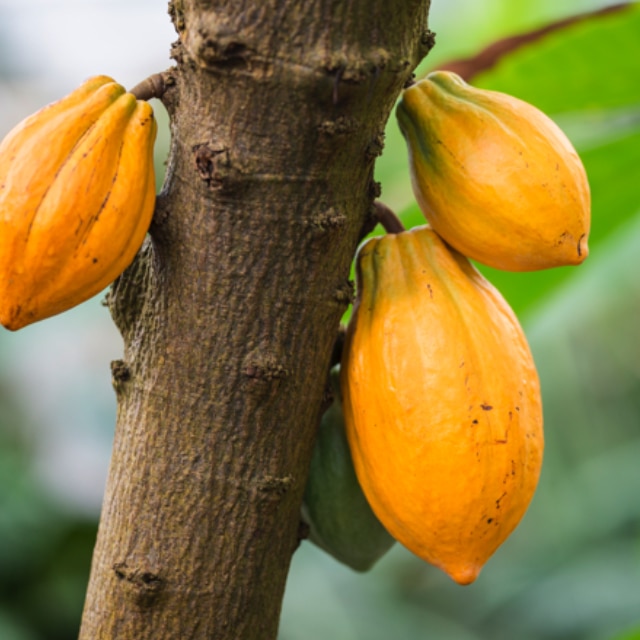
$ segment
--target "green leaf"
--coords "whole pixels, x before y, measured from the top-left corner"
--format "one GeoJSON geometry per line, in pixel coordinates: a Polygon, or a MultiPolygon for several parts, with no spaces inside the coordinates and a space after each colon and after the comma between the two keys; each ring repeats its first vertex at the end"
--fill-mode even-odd
{"type": "Polygon", "coordinates": [[[576,111],[613,109],[640,104],[640,84],[638,80],[640,69],[640,3],[634,3],[614,13],[597,15],[559,30],[520,48],[503,57],[495,67],[474,77],[472,82],[474,86],[509,93],[535,105],[550,115],[576,111]]]}
{"type": "Polygon", "coordinates": [[[629,630],[618,635],[610,640],[640,640],[640,628],[633,630],[629,630]]]}

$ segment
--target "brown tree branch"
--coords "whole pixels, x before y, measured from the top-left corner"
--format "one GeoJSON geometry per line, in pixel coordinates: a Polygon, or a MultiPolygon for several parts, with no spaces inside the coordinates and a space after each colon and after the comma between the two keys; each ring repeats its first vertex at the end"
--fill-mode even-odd
{"type": "Polygon", "coordinates": [[[337,327],[353,291],[348,279],[353,254],[377,193],[373,177],[374,152],[398,94],[428,47],[427,26],[428,1],[330,0],[174,0],[169,9],[180,38],[172,50],[178,66],[162,98],[171,117],[172,145],[166,179],[149,240],[132,266],[118,279],[110,296],[110,308],[125,341],[124,358],[113,367],[118,410],[114,447],[80,636],[81,640],[272,640],[276,638],[281,601],[291,556],[300,541],[299,512],[337,327]]]}

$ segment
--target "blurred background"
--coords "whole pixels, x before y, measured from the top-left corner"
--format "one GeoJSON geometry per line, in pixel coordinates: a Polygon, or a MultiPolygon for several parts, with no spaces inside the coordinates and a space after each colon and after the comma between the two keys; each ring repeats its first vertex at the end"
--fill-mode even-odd
{"type": "MultiPolygon", "coordinates": [[[[475,85],[509,92],[542,108],[560,124],[579,150],[589,174],[593,198],[593,224],[589,258],[583,266],[529,274],[511,274],[482,269],[515,308],[528,336],[540,372],[545,409],[546,455],[541,485],[524,520],[471,586],[462,588],[397,545],[370,572],[358,575],[306,542],[295,555],[283,608],[280,640],[385,640],[392,637],[410,640],[629,640],[640,637],[640,282],[640,136],[640,4],[633,3],[614,12],[593,15],[514,50],[471,80],[475,85]]],[[[76,638],[109,458],[116,413],[108,362],[122,356],[121,340],[98,296],[73,310],[14,333],[0,331],[0,639],[5,640],[71,640],[76,638]]],[[[169,44],[176,38],[163,2],[147,0],[0,0],[0,137],[25,116],[72,90],[88,76],[107,73],[128,87],[170,65],[169,44]]],[[[437,46],[421,68],[422,73],[459,57],[471,57],[499,38],[527,32],[575,14],[598,10],[612,3],[582,0],[432,0],[431,27],[437,34],[437,46]]],[[[412,199],[404,144],[392,116],[377,173],[383,187],[382,199],[400,214],[407,226],[424,223],[412,199]]],[[[157,149],[158,185],[169,145],[165,111],[154,103],[161,127],[157,149]]]]}

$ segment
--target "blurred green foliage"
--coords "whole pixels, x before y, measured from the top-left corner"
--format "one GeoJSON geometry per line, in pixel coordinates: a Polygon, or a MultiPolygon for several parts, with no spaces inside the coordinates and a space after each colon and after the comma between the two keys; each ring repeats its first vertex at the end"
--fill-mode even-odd
{"type": "Polygon", "coordinates": [[[66,512],[54,504],[35,476],[32,461],[32,451],[20,428],[25,422],[8,388],[0,382],[0,525],[0,639],[5,640],[67,640],[76,637],[97,525],[94,519],[87,520],[66,512]]]}
{"type": "MultiPolygon", "coordinates": [[[[590,259],[582,266],[532,274],[508,274],[482,268],[486,275],[500,288],[522,318],[539,369],[543,391],[547,445],[542,483],[523,523],[488,564],[475,585],[460,587],[398,545],[367,574],[356,574],[306,542],[295,555],[283,610],[280,640],[405,640],[640,640],[640,284],[637,276],[640,266],[640,4],[578,24],[519,49],[474,80],[474,84],[518,95],[544,109],[563,127],[580,152],[589,173],[593,196],[593,228],[590,259]]],[[[0,640],[72,640],[77,634],[97,520],[54,501],[36,470],[33,442],[24,436],[30,389],[17,394],[11,370],[15,363],[3,347],[12,337],[0,334],[0,640]]],[[[426,71],[455,56],[472,55],[495,39],[537,27],[576,11],[600,7],[606,3],[587,0],[486,0],[432,0],[432,24],[438,44],[423,66],[426,71]]],[[[385,152],[376,168],[385,202],[400,213],[407,226],[425,223],[411,195],[404,142],[392,116],[387,131],[385,152]]],[[[158,159],[165,157],[168,142],[166,127],[158,145],[158,159]]]]}

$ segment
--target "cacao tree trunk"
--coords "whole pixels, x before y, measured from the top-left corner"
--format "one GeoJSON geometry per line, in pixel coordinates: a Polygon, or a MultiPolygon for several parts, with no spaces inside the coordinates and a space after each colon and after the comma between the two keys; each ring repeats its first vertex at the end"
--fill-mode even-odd
{"type": "Polygon", "coordinates": [[[166,182],[158,201],[150,236],[133,265],[113,284],[109,307],[125,341],[124,359],[111,364],[119,409],[114,447],[80,635],[82,640],[275,639],[289,561],[300,540],[299,513],[316,426],[321,412],[331,354],[340,319],[352,296],[349,268],[357,243],[370,223],[377,187],[373,180],[373,161],[381,150],[383,130],[397,95],[432,42],[427,30],[428,0],[174,0],[169,9],[179,37],[172,50],[177,67],[170,72],[163,100],[170,112],[172,139],[166,182]]]}

